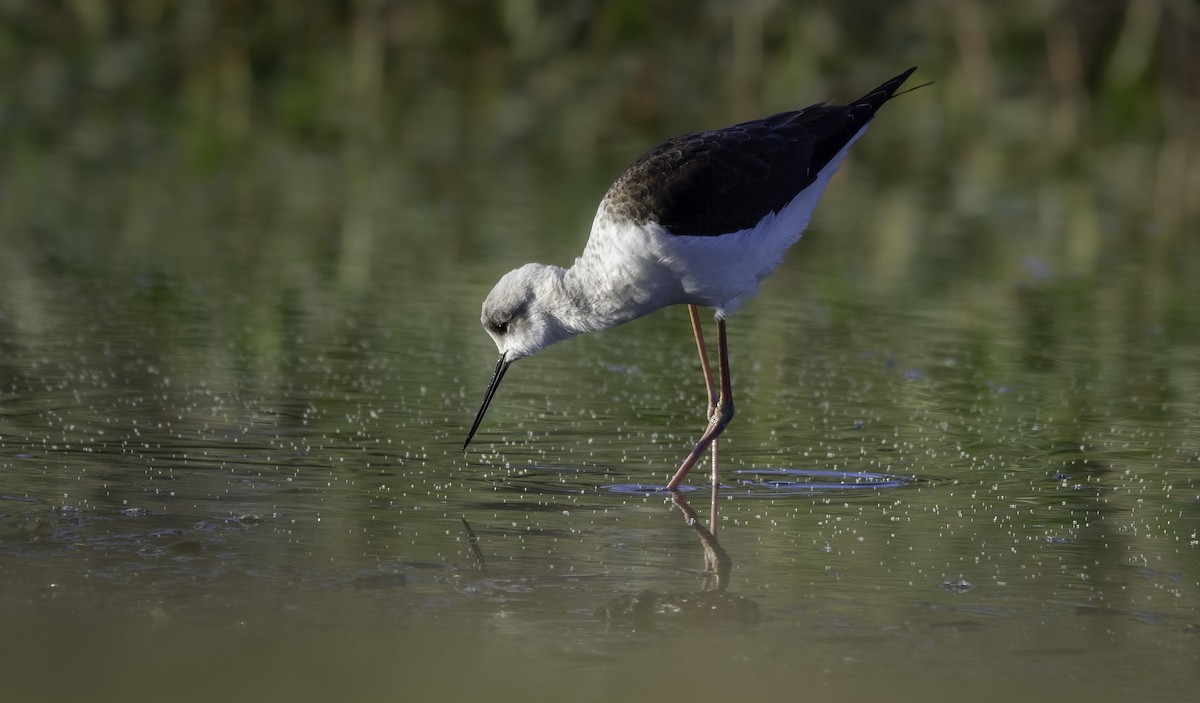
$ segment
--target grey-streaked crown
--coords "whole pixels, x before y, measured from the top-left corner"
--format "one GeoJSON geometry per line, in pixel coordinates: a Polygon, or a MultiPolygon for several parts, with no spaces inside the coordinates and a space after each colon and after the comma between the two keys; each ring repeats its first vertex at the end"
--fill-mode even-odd
{"type": "Polygon", "coordinates": [[[639,158],[612,184],[601,205],[608,216],[638,224],[657,223],[675,235],[714,236],[753,227],[768,213],[777,212],[814,181],[819,173],[866,124],[916,68],[911,68],[857,100],[845,105],[818,104],[717,130],[692,133],[669,140],[639,158]]]}

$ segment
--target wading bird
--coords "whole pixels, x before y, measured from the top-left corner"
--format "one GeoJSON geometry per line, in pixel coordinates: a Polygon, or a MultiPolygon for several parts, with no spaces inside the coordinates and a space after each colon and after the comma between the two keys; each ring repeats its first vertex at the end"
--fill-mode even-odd
{"type": "Polygon", "coordinates": [[[725,319],[756,293],[760,283],[777,268],[786,250],[800,239],[820,196],[851,145],[860,138],[878,110],[894,96],[915,66],[846,105],[819,104],[715,130],[674,137],[640,157],[613,183],[599,205],[585,249],[570,268],[530,263],[504,275],[483,302],[481,322],[501,352],[483,400],[463,447],[467,450],[507,369],[515,362],[577,334],[611,328],[671,305],[687,305],[706,383],[709,425],[666,487],[674,491],[710,445],[713,453],[713,482],[717,483],[717,439],[734,416],[725,319]],[[697,307],[715,308],[718,340],[719,389],[714,383],[697,307]]]}

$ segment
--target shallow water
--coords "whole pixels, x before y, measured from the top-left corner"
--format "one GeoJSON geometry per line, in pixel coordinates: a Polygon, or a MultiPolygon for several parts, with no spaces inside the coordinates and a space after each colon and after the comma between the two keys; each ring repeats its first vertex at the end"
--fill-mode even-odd
{"type": "Polygon", "coordinates": [[[730,570],[719,579],[707,572],[704,533],[684,520],[684,506],[710,526],[709,486],[703,469],[695,470],[680,506],[658,491],[701,428],[703,391],[683,310],[669,310],[612,331],[570,341],[514,366],[469,453],[460,448],[495,353],[474,319],[479,300],[504,266],[481,262],[454,276],[403,270],[404,280],[353,295],[280,293],[268,301],[214,280],[120,272],[94,276],[34,270],[19,302],[4,307],[3,397],[0,406],[0,609],[5,615],[6,691],[17,701],[80,689],[95,699],[180,698],[402,699],[480,695],[499,700],[833,696],[838,699],[1187,700],[1200,680],[1200,446],[1196,355],[1161,329],[1044,338],[1003,312],[965,317],[879,298],[844,302],[820,294],[809,266],[798,256],[730,326],[738,415],[721,444],[723,467],[716,535],[730,570]]]}

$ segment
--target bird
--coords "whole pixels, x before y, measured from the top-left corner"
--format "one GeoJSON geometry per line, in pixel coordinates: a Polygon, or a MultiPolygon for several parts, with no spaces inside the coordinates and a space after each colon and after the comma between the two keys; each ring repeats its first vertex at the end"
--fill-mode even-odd
{"type": "Polygon", "coordinates": [[[691,133],[672,138],[642,155],[615,180],[600,202],[584,250],[569,268],[531,262],[501,277],[482,304],[481,323],[500,351],[482,402],[462,448],[466,452],[500,384],[512,364],[576,335],[615,327],[669,306],[686,304],[705,380],[708,424],[665,488],[675,493],[697,461],[711,448],[714,490],[718,484],[717,440],[735,416],[727,339],[727,318],[757,293],[760,283],[780,265],[787,250],[801,238],[820,196],[852,144],[860,138],[880,108],[893,97],[917,67],[911,67],[858,99],[843,105],[822,103],[718,129],[691,133]],[[697,308],[715,310],[719,385],[714,380],[697,308]]]}

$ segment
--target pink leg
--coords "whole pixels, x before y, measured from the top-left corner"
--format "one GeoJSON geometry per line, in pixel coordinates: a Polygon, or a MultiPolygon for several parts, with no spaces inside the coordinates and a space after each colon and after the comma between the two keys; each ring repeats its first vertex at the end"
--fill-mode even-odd
{"type": "Polygon", "coordinates": [[[711,368],[697,307],[691,304],[687,306],[700,360],[705,382],[708,401],[708,412],[707,417],[711,417],[717,402],[717,395],[713,380],[711,368]]]}
{"type": "Polygon", "coordinates": [[[718,463],[718,441],[715,437],[710,448],[710,453],[712,461],[712,476],[710,506],[710,525],[709,532],[715,537],[718,526],[718,496],[720,483],[719,478],[718,463]]]}
{"type": "MultiPolygon", "coordinates": [[[[725,320],[718,318],[718,356],[720,376],[720,393],[710,413],[708,427],[692,451],[684,461],[667,486],[667,490],[676,490],[700,457],[716,440],[733,418],[734,413],[729,366],[725,320]]],[[[693,319],[693,325],[699,347],[703,350],[703,341],[699,331],[699,323],[693,306],[689,306],[693,319]]],[[[715,487],[718,483],[716,458],[714,454],[713,479],[715,487]]],[[[706,353],[701,353],[703,367],[708,367],[706,353]]],[[[706,384],[712,389],[710,370],[706,377],[706,384]]]]}

